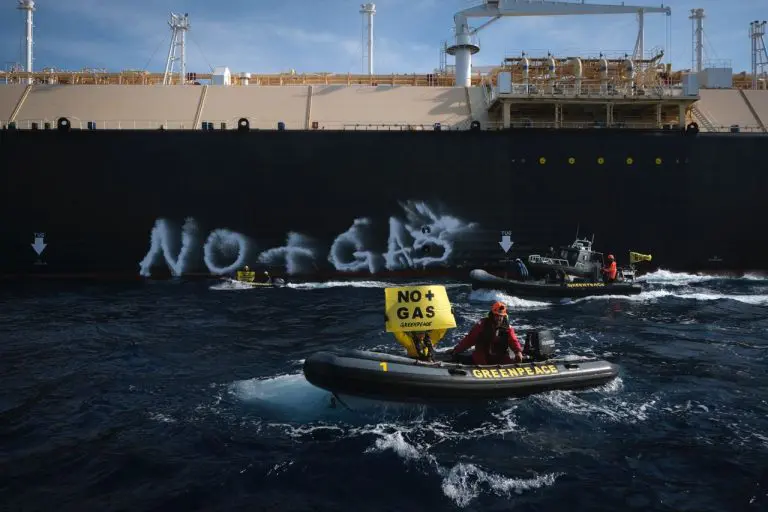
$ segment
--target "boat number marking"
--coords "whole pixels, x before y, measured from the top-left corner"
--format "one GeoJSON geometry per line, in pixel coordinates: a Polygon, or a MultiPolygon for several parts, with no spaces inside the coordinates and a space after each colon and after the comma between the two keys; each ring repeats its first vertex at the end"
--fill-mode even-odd
{"type": "Polygon", "coordinates": [[[606,285],[603,283],[567,283],[566,286],[570,288],[593,287],[601,287],[606,285]]]}
{"type": "Polygon", "coordinates": [[[383,361],[379,363],[379,364],[383,371],[386,372],[388,371],[388,367],[387,362],[383,362],[383,361]]]}
{"type": "Polygon", "coordinates": [[[475,369],[471,372],[475,378],[482,379],[505,378],[514,378],[522,376],[530,376],[552,374],[558,373],[558,368],[554,365],[542,365],[540,366],[532,366],[512,368],[508,368],[492,369],[488,370],[484,369],[475,369]]]}

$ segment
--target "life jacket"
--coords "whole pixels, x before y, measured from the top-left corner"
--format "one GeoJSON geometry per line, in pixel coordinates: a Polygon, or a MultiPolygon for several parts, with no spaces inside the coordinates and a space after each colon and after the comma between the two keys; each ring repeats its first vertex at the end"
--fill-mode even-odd
{"type": "Polygon", "coordinates": [[[507,353],[509,346],[509,325],[506,319],[498,328],[494,328],[491,319],[487,318],[483,320],[484,324],[477,345],[477,349],[481,350],[489,359],[497,358],[507,353]]]}
{"type": "Polygon", "coordinates": [[[432,358],[434,352],[434,348],[447,332],[447,329],[436,329],[426,333],[423,340],[419,341],[415,336],[412,336],[410,332],[396,331],[392,333],[397,341],[405,348],[409,357],[414,357],[422,360],[426,360],[432,358]]]}
{"type": "Polygon", "coordinates": [[[417,337],[413,336],[413,341],[414,347],[417,353],[418,358],[424,360],[432,358],[434,350],[429,334],[430,333],[426,333],[424,337],[420,341],[417,337]]]}

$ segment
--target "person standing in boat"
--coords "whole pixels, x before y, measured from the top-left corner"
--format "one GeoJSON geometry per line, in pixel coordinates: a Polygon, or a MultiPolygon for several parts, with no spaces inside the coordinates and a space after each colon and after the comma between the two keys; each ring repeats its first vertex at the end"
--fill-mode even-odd
{"type": "Polygon", "coordinates": [[[612,283],[616,280],[617,272],[617,265],[614,256],[610,253],[607,258],[608,260],[608,265],[602,269],[604,283],[608,284],[612,283]]]}
{"type": "Polygon", "coordinates": [[[475,347],[472,357],[473,363],[477,365],[511,364],[513,360],[509,354],[510,348],[514,354],[514,362],[522,362],[523,358],[521,345],[513,328],[509,325],[506,305],[501,302],[495,302],[492,306],[487,317],[478,322],[457,346],[450,351],[451,355],[456,355],[470,348],[475,347]]]}

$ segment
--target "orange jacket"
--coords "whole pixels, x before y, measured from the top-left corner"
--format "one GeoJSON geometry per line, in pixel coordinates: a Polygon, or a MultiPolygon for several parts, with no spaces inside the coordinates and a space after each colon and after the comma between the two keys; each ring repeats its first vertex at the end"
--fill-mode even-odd
{"type": "MultiPolygon", "coordinates": [[[[472,347],[475,347],[472,357],[474,363],[478,365],[497,364],[510,364],[514,361],[505,353],[492,355],[489,350],[491,345],[499,341],[498,333],[495,329],[491,340],[483,340],[482,335],[485,324],[489,319],[486,318],[479,321],[454,349],[454,353],[460,353],[472,347]]],[[[514,330],[511,326],[507,326],[507,342],[508,346],[514,352],[522,352],[522,347],[518,339],[514,330]]]]}
{"type": "Polygon", "coordinates": [[[603,268],[603,272],[607,274],[609,279],[611,280],[615,280],[616,279],[617,271],[617,266],[615,261],[612,261],[607,267],[603,268]]]}

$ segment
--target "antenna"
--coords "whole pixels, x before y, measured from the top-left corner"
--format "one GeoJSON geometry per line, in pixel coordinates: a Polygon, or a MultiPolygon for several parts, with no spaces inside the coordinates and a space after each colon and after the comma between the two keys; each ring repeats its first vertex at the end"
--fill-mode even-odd
{"type": "Polygon", "coordinates": [[[447,41],[443,41],[443,43],[440,48],[439,63],[439,70],[442,74],[447,72],[447,55],[446,51],[447,47],[447,41]]]}
{"type": "Polygon", "coordinates": [[[697,8],[695,9],[691,9],[691,14],[688,18],[692,20],[692,33],[693,37],[692,52],[692,68],[698,72],[702,71],[703,49],[703,20],[705,16],[703,8],[697,8]]]}
{"type": "MultiPolygon", "coordinates": [[[[26,67],[25,71],[29,73],[33,73],[33,12],[36,10],[34,0],[19,0],[17,9],[26,11],[26,67]]],[[[28,84],[32,84],[34,79],[30,76],[28,79],[28,84]]]]}
{"type": "Polygon", "coordinates": [[[750,22],[750,36],[752,43],[752,89],[758,89],[758,77],[766,78],[766,69],[768,69],[768,52],[763,38],[765,34],[766,21],[759,22],[755,21],[750,22]]]}
{"type": "Polygon", "coordinates": [[[168,24],[171,28],[172,34],[163,82],[164,86],[172,83],[173,64],[175,60],[180,60],[179,82],[182,86],[186,80],[186,53],[185,48],[186,36],[186,32],[190,27],[188,12],[183,15],[171,13],[171,18],[168,24]],[[178,57],[176,53],[177,46],[180,51],[178,57]]]}
{"type": "MultiPolygon", "coordinates": [[[[361,4],[361,9],[359,12],[364,15],[363,18],[363,26],[367,26],[367,53],[368,75],[373,75],[373,16],[376,12],[374,3],[367,3],[365,4],[361,4]]],[[[366,46],[364,43],[363,50],[365,53],[366,46]]]]}

